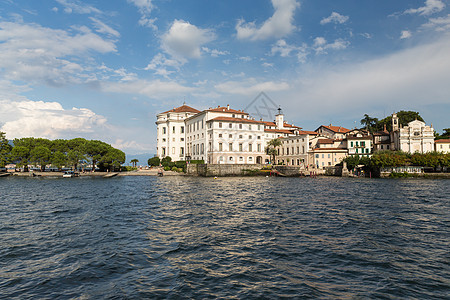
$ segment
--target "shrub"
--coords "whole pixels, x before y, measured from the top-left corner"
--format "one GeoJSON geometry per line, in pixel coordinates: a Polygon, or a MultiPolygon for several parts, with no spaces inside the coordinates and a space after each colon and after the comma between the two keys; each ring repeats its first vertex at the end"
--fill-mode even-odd
{"type": "Polygon", "coordinates": [[[171,168],[167,166],[165,166],[164,169],[164,171],[170,171],[171,168]]]}
{"type": "Polygon", "coordinates": [[[158,166],[160,165],[160,161],[159,157],[155,156],[155,157],[149,159],[148,161],[148,165],[151,166],[158,166]]]}
{"type": "Polygon", "coordinates": [[[178,170],[179,169],[175,166],[174,165],[171,169],[171,171],[173,171],[177,172],[178,170]]]}

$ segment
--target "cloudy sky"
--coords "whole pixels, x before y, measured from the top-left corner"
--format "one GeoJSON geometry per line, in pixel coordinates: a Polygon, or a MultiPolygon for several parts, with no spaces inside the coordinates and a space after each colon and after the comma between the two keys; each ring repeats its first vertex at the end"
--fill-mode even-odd
{"type": "Polygon", "coordinates": [[[418,110],[428,124],[432,123],[438,132],[450,126],[450,6],[449,0],[226,0],[41,0],[1,0],[0,5],[0,130],[6,132],[8,138],[25,137],[67,138],[80,137],[104,140],[129,154],[155,153],[156,142],[155,121],[158,113],[186,103],[198,109],[230,104],[234,108],[258,112],[258,95],[264,91],[273,106],[281,106],[287,120],[307,130],[314,130],[321,125],[335,124],[350,128],[357,126],[365,113],[380,119],[398,110],[418,110]]]}

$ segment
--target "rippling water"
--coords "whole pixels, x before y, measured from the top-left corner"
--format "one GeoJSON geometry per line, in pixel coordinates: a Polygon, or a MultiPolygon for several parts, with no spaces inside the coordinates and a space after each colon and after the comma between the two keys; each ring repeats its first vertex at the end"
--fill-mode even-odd
{"type": "Polygon", "coordinates": [[[0,299],[50,298],[112,299],[161,298],[313,298],[447,298],[450,293],[450,241],[449,236],[450,214],[449,180],[380,180],[328,178],[233,178],[143,177],[118,177],[109,179],[83,178],[59,179],[37,178],[0,178],[0,299]]]}

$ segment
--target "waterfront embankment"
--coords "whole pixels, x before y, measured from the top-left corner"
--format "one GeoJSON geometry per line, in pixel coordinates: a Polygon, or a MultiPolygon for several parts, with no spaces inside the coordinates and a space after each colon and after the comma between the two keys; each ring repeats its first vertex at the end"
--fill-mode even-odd
{"type": "MultiPolygon", "coordinates": [[[[55,178],[63,176],[64,172],[40,172],[34,171],[32,172],[10,172],[11,176],[30,177],[55,177],[55,178]]],[[[158,169],[150,169],[148,170],[141,170],[125,172],[118,172],[116,176],[158,176],[158,169]]],[[[115,172],[88,172],[84,173],[82,172],[78,174],[81,177],[104,177],[110,175],[115,172]]],[[[180,173],[172,171],[163,171],[163,176],[182,176],[186,174],[180,173]]]]}

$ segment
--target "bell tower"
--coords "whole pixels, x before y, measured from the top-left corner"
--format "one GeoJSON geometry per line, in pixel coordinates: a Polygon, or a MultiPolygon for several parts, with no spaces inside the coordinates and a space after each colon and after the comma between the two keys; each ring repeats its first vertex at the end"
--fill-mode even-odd
{"type": "Polygon", "coordinates": [[[392,118],[392,131],[397,131],[399,128],[399,120],[396,113],[393,113],[392,118]]]}
{"type": "Polygon", "coordinates": [[[284,115],[280,107],[278,108],[278,112],[276,116],[275,115],[276,119],[276,123],[277,129],[283,129],[284,127],[284,115]]]}

